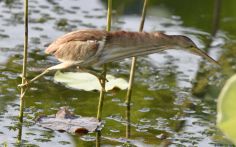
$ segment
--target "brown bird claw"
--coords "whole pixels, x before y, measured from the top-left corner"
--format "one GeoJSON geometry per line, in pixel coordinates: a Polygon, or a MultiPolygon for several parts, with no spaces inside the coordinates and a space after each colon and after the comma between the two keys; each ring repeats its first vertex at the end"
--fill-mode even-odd
{"type": "Polygon", "coordinates": [[[95,75],[99,80],[101,82],[103,80],[107,82],[110,82],[108,80],[104,75],[104,70],[101,74],[97,75],[95,75]]]}
{"type": "Polygon", "coordinates": [[[109,82],[105,76],[104,78],[104,73],[103,73],[99,75],[95,75],[99,81],[100,84],[103,89],[103,85],[104,81],[107,82],[109,82]]]}
{"type": "Polygon", "coordinates": [[[97,78],[100,80],[98,81],[106,80],[104,81],[109,82],[108,79],[101,76],[102,77],[97,78]]]}
{"type": "Polygon", "coordinates": [[[25,83],[23,84],[16,85],[20,88],[23,88],[28,86],[30,83],[29,81],[25,79],[25,83]]]}

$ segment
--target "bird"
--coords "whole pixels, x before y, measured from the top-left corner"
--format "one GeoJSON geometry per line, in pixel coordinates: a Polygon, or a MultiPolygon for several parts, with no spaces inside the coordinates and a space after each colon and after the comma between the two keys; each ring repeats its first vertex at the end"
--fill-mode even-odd
{"type": "Polygon", "coordinates": [[[199,48],[197,46],[191,39],[185,36],[181,35],[168,35],[161,32],[142,32],[118,31],[113,31],[109,32],[104,30],[87,29],[81,30],[73,31],[62,36],[57,39],[53,42],[45,49],[45,53],[48,54],[54,55],[61,63],[54,66],[48,68],[43,72],[31,80],[19,86],[24,86],[31,83],[50,71],[59,70],[75,67],[79,69],[93,74],[100,79],[102,78],[94,72],[89,69],[91,68],[100,66],[106,63],[122,60],[126,58],[139,56],[151,54],[160,52],[165,50],[172,49],[183,50],[202,57],[206,59],[210,62],[214,64],[218,65],[218,62],[216,61],[199,48]]]}

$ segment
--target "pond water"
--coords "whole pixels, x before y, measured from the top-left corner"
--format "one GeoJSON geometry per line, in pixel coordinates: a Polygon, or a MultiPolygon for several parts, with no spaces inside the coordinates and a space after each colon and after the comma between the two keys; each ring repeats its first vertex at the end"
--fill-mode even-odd
{"type": "MultiPolygon", "coordinates": [[[[236,67],[236,15],[236,0],[221,1],[189,0],[150,0],[144,31],[162,31],[168,34],[180,34],[188,36],[202,49],[206,51],[223,66],[219,70],[211,64],[194,55],[181,51],[170,50],[159,54],[154,54],[138,58],[137,69],[131,107],[131,130],[129,142],[131,146],[200,146],[205,147],[227,145],[232,145],[215,126],[216,118],[216,104],[218,95],[226,79],[235,73],[236,67]]],[[[78,29],[91,28],[104,29],[106,25],[106,17],[107,1],[101,0],[29,0],[29,54],[28,77],[32,78],[45,68],[57,63],[54,57],[44,55],[44,45],[49,43],[57,37],[67,32],[78,29]]],[[[34,123],[36,117],[42,114],[54,115],[61,106],[68,106],[76,115],[87,116],[96,116],[99,93],[68,89],[61,84],[53,82],[53,73],[46,75],[30,87],[26,95],[22,141],[23,146],[96,146],[96,133],[91,133],[84,135],[74,135],[52,131],[41,127],[34,123]]],[[[24,31],[23,20],[23,2],[16,0],[0,0],[0,100],[0,145],[17,146],[19,95],[20,91],[16,86],[21,82],[20,73],[21,75],[24,31]]],[[[125,103],[126,90],[118,90],[106,93],[103,112],[103,117],[104,126],[101,133],[102,139],[101,146],[129,146],[125,139],[126,129],[126,108],[125,103]]],[[[120,29],[134,31],[138,31],[143,0],[139,0],[113,1],[113,16],[112,30],[120,29]]],[[[108,73],[128,80],[131,60],[127,59],[122,61],[109,64],[108,73]]]]}

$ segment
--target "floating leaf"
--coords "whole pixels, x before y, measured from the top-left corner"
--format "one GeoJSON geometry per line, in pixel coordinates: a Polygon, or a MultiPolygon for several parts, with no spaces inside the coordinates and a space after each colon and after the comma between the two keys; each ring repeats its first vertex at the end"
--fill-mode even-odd
{"type": "Polygon", "coordinates": [[[236,75],[235,75],[229,79],[226,83],[221,92],[218,99],[218,105],[217,124],[218,126],[222,131],[232,142],[236,143],[236,127],[235,129],[236,121],[236,75]]]}
{"type": "Polygon", "coordinates": [[[93,117],[76,117],[66,108],[62,108],[62,109],[58,111],[55,117],[52,117],[42,116],[37,119],[38,124],[46,128],[57,131],[61,131],[63,132],[65,131],[69,133],[78,134],[82,134],[96,131],[97,128],[101,126],[101,122],[97,121],[99,120],[93,117]]]}
{"type": "MultiPolygon", "coordinates": [[[[54,79],[57,83],[58,82],[62,83],[68,87],[75,89],[78,89],[87,91],[100,90],[101,88],[101,86],[97,78],[93,75],[88,73],[78,72],[65,72],[63,73],[59,71],[57,71],[54,77],[54,79]]],[[[111,75],[107,75],[106,77],[108,81],[107,83],[106,81],[106,91],[112,90],[116,88],[118,88],[122,90],[127,89],[128,85],[127,81],[121,78],[115,78],[115,77],[111,75]]]]}

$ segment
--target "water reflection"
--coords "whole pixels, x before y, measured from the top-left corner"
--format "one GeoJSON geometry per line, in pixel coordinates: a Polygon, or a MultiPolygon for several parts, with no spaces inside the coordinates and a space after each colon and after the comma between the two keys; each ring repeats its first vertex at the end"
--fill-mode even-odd
{"type": "Polygon", "coordinates": [[[212,29],[212,33],[211,33],[214,38],[218,30],[219,26],[220,17],[221,5],[221,0],[214,0],[214,6],[213,17],[212,21],[213,19],[212,23],[213,21],[212,26],[213,26],[212,29]]]}
{"type": "MultiPolygon", "coordinates": [[[[209,88],[213,86],[211,86],[207,83],[211,81],[205,78],[209,77],[213,78],[215,76],[214,72],[215,73],[217,69],[211,69],[211,72],[206,73],[203,71],[208,70],[203,68],[207,67],[205,65],[205,63],[201,62],[200,66],[201,68],[197,74],[196,79],[198,81],[199,81],[198,83],[194,84],[193,90],[193,94],[197,96],[205,97],[204,95],[209,92],[209,88]],[[205,73],[203,77],[203,72],[205,73]]],[[[214,44],[212,43],[218,40],[216,39],[220,36],[217,33],[219,29],[220,16],[221,4],[221,0],[215,0],[214,3],[212,3],[214,6],[212,18],[212,24],[211,35],[209,39],[209,41],[207,41],[206,47],[206,51],[207,49],[209,53],[214,52],[217,48],[221,48],[221,46],[219,45],[215,46],[211,46],[214,44]],[[209,50],[210,49],[212,50],[209,50]]],[[[214,78],[214,80],[217,80],[219,78],[214,78]]],[[[221,81],[219,80],[218,80],[219,82],[221,81]]],[[[220,58],[219,56],[218,58],[220,58]]]]}

